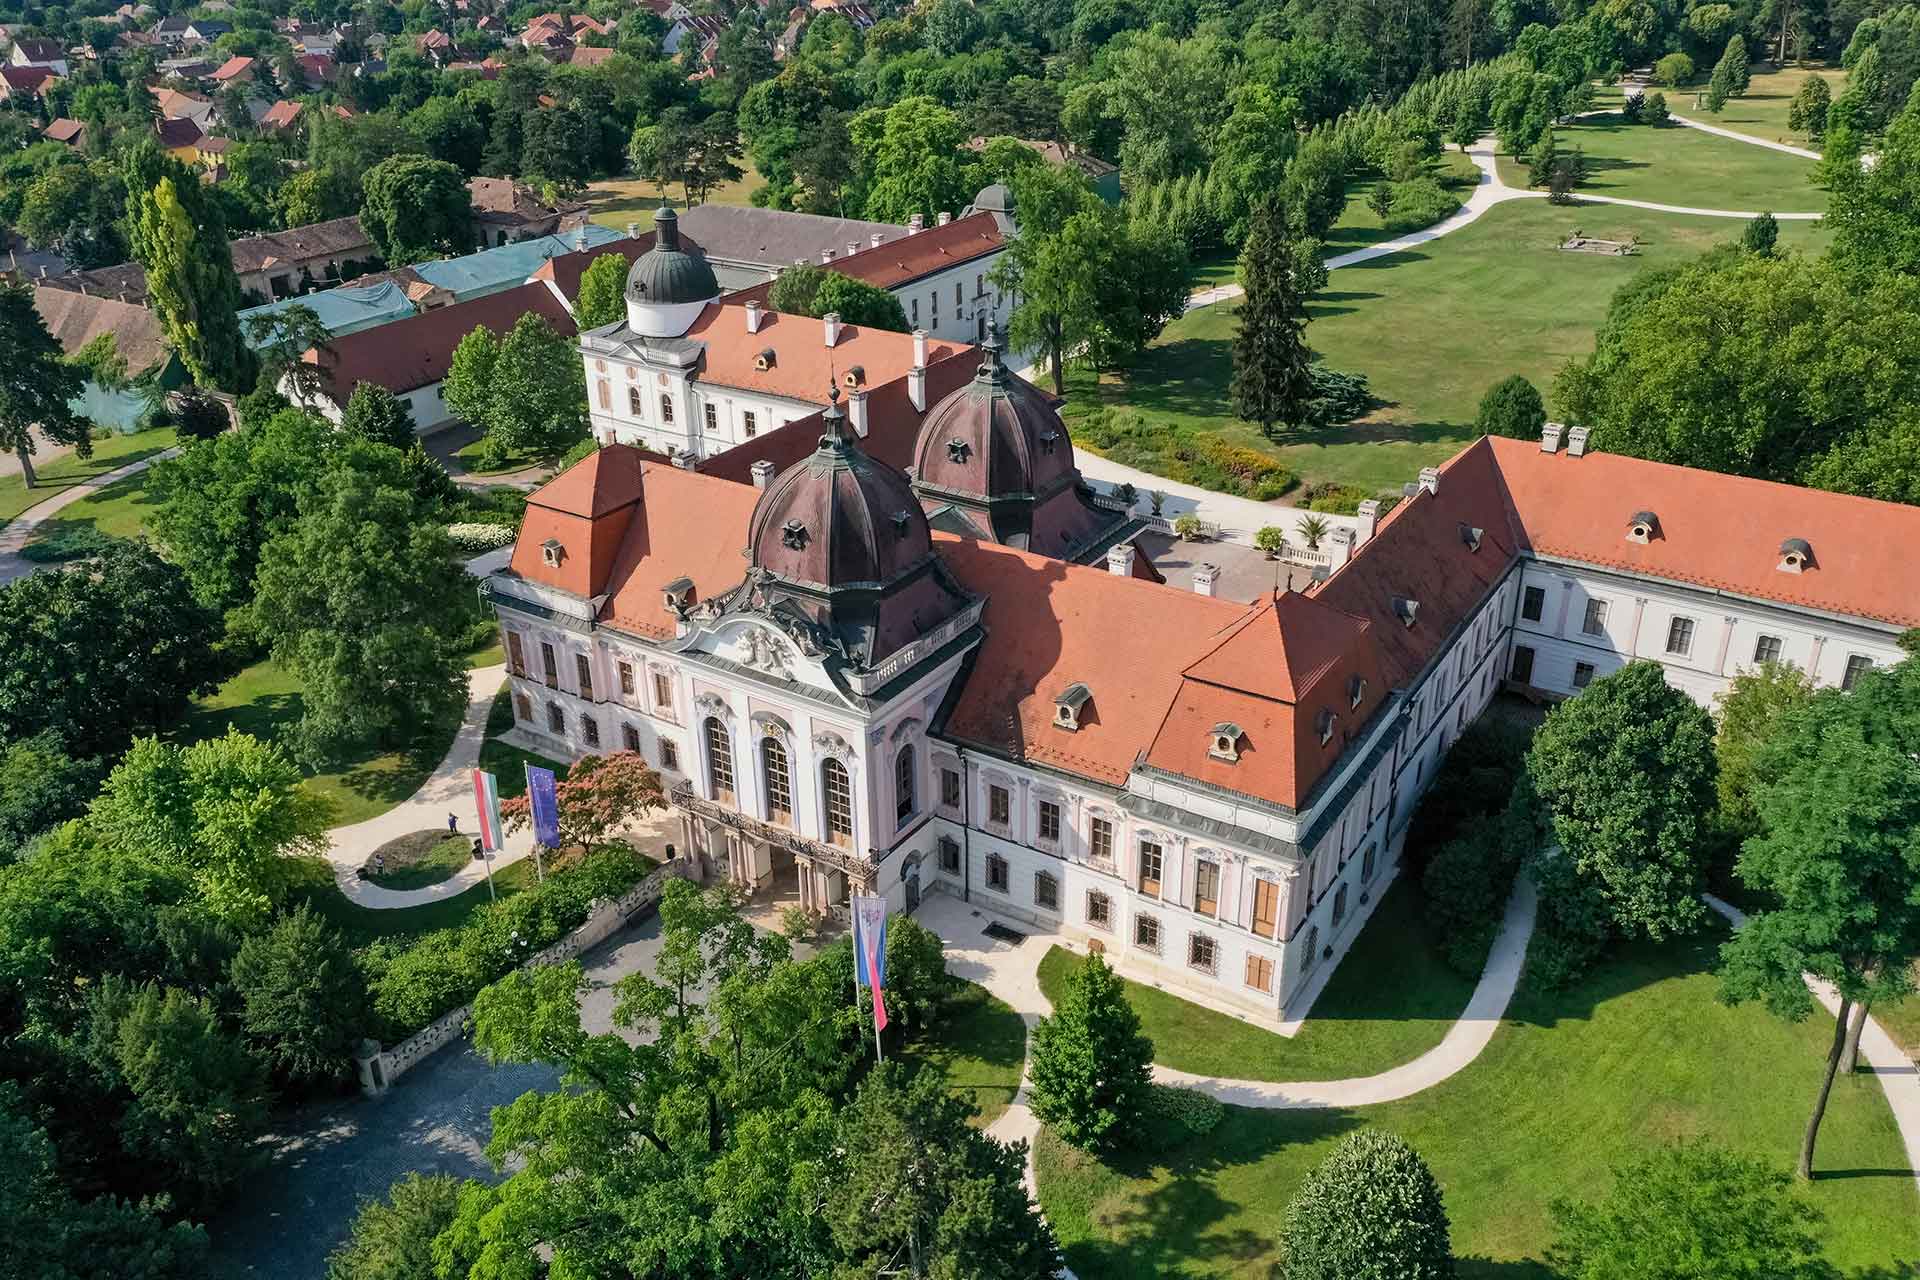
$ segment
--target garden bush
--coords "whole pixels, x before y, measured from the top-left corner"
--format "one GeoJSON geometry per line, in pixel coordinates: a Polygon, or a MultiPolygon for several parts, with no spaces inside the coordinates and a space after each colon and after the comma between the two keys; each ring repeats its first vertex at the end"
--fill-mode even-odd
{"type": "Polygon", "coordinates": [[[129,540],[116,537],[89,526],[67,526],[55,525],[47,534],[24,547],[19,553],[24,560],[37,563],[53,563],[101,556],[110,553],[116,546],[127,545],[129,540]]]}
{"type": "Polygon", "coordinates": [[[1534,828],[1524,805],[1517,802],[1506,811],[1469,829],[1434,852],[1421,879],[1431,925],[1441,956],[1451,968],[1466,976],[1477,976],[1485,965],[1516,875],[1533,844],[1534,828]]]}
{"type": "Polygon", "coordinates": [[[1308,510],[1319,513],[1349,515],[1357,515],[1359,503],[1373,496],[1360,488],[1329,482],[1318,482],[1304,487],[1298,496],[1298,504],[1308,510]]]}
{"type": "Polygon", "coordinates": [[[512,543],[516,535],[515,529],[509,525],[490,523],[460,522],[447,526],[447,533],[456,550],[465,554],[478,554],[497,549],[512,543]]]}
{"type": "Polygon", "coordinates": [[[1284,1225],[1283,1258],[1275,1273],[1287,1280],[1440,1280],[1454,1276],[1449,1221],[1439,1185],[1423,1159],[1399,1137],[1382,1129],[1361,1129],[1344,1138],[1306,1178],[1288,1208],[1284,1225]]]}
{"type": "Polygon", "coordinates": [[[1526,864],[1538,890],[1539,906],[1535,932],[1527,952],[1527,975],[1530,982],[1545,990],[1561,990],[1581,977],[1611,942],[1615,933],[1610,910],[1591,880],[1578,874],[1571,859],[1556,847],[1538,851],[1526,864]]]}
{"type": "Polygon", "coordinates": [[[1535,806],[1524,764],[1530,736],[1525,729],[1506,721],[1485,716],[1462,732],[1437,769],[1431,786],[1422,796],[1410,822],[1403,858],[1413,871],[1423,872],[1427,859],[1442,846],[1454,841],[1479,823],[1502,812],[1523,792],[1530,812],[1535,806]]]}
{"type": "Polygon", "coordinates": [[[1696,66],[1690,56],[1682,52],[1675,52],[1663,56],[1653,64],[1653,78],[1655,82],[1667,87],[1680,87],[1693,78],[1696,66]]]}
{"type": "Polygon", "coordinates": [[[1289,491],[1297,482],[1297,476],[1280,462],[1259,450],[1230,442],[1213,435],[1193,435],[1166,423],[1153,421],[1130,409],[1104,408],[1071,421],[1075,441],[1097,448],[1113,461],[1220,492],[1268,501],[1289,491]]]}
{"type": "Polygon", "coordinates": [[[1308,370],[1314,390],[1313,398],[1309,403],[1308,414],[1311,425],[1324,426],[1348,422],[1366,415],[1376,404],[1365,374],[1346,373],[1330,369],[1317,361],[1308,370]]]}
{"type": "Polygon", "coordinates": [[[1182,1141],[1188,1138],[1204,1136],[1212,1132],[1224,1118],[1225,1106],[1215,1099],[1192,1089],[1157,1084],[1152,1086],[1147,1102],[1148,1121],[1165,1135],[1182,1141]]]}
{"type": "Polygon", "coordinates": [[[1461,202],[1434,178],[1423,176],[1394,184],[1391,204],[1382,225],[1390,232],[1403,233],[1427,228],[1449,216],[1459,208],[1461,202]]]}

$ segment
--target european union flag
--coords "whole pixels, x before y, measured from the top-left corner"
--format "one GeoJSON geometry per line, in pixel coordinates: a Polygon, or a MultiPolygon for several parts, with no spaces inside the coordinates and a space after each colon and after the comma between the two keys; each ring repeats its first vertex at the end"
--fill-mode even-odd
{"type": "Polygon", "coordinates": [[[551,769],[528,765],[526,772],[535,842],[548,848],[557,848],[560,843],[556,776],[551,769]]]}

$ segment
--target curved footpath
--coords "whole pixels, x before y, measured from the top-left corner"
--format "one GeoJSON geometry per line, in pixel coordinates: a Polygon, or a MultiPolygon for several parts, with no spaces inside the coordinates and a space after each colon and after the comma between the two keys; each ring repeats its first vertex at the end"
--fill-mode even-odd
{"type": "Polygon", "coordinates": [[[39,527],[66,507],[120,480],[143,471],[158,461],[175,456],[179,451],[177,445],[137,461],[68,486],[29,508],[0,528],[0,585],[29,575],[42,566],[24,558],[21,553],[39,527]]]}

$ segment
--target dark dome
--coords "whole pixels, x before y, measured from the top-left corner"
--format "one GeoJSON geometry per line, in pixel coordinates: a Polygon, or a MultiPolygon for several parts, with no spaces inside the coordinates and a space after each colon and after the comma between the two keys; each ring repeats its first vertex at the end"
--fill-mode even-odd
{"type": "Polygon", "coordinates": [[[654,215],[655,245],[635,261],[628,274],[625,293],[629,302],[644,305],[672,305],[707,301],[718,296],[720,289],[712,269],[701,254],[687,251],[681,247],[678,235],[677,216],[671,208],[661,207],[654,215]]]}
{"type": "Polygon", "coordinates": [[[1010,190],[1005,184],[995,183],[984,188],[976,194],[972,207],[975,212],[989,212],[1012,213],[1015,207],[1014,199],[1010,190]]]}
{"type": "Polygon", "coordinates": [[[969,498],[988,502],[1011,498],[1042,498],[1074,480],[1076,472],[1072,447],[1066,429],[1046,394],[1009,371],[1001,361],[997,330],[982,346],[983,359],[973,380],[944,397],[926,416],[916,447],[914,476],[926,496],[969,498]]]}

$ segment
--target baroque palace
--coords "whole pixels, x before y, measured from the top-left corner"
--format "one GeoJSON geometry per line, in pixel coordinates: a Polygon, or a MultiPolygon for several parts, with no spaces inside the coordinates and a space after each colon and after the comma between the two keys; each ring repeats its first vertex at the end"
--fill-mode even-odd
{"type": "Polygon", "coordinates": [[[1590,452],[1583,429],[1549,426],[1540,442],[1482,438],[1421,477],[1385,516],[1369,502],[1346,555],[1321,582],[1243,603],[1167,586],[1134,541],[1145,522],[1083,482],[1053,400],[1005,368],[994,341],[928,356],[926,336],[887,335],[722,304],[705,261],[664,238],[632,268],[626,321],[581,335],[589,380],[645,387],[635,420],[593,414],[604,447],[533,494],[509,565],[488,581],[508,651],[518,735],[553,756],[634,749],[664,774],[690,847],[714,873],[756,890],[795,884],[805,907],[828,913],[854,893],[882,893],[898,911],[945,891],[1029,930],[1099,947],[1125,973],[1266,1022],[1300,1012],[1394,874],[1405,825],[1440,756],[1503,686],[1563,697],[1636,657],[1661,661],[1672,683],[1706,703],[1739,669],[1777,658],[1843,687],[1869,665],[1899,660],[1898,635],[1920,621],[1920,582],[1904,549],[1920,541],[1920,510],[1590,452]],[[787,376],[832,386],[830,407],[749,437],[730,422],[668,458],[638,446],[658,438],[654,387],[682,410],[692,372],[753,367],[764,354],[787,376]],[[844,343],[868,355],[859,378],[834,357],[844,343]]]}

